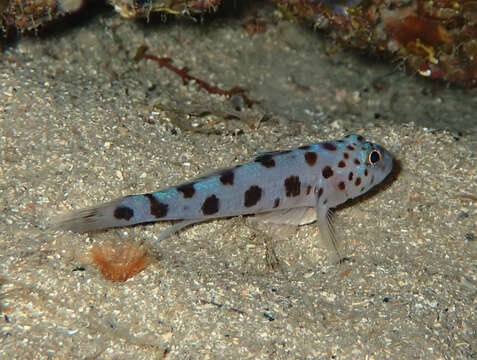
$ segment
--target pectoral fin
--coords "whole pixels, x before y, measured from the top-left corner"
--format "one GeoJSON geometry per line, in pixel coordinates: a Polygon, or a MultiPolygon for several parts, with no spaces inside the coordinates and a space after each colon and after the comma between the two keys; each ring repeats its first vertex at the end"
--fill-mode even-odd
{"type": "Polygon", "coordinates": [[[333,223],[333,212],[327,208],[323,208],[317,211],[318,215],[318,219],[317,220],[322,240],[324,245],[328,250],[331,262],[334,263],[340,262],[343,258],[343,255],[335,233],[335,229],[333,223]]]}

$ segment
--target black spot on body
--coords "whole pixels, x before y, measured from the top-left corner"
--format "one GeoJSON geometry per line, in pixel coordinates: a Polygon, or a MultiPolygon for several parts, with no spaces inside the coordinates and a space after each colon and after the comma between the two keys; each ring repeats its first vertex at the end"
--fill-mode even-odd
{"type": "Polygon", "coordinates": [[[338,183],[338,189],[343,191],[343,189],[344,191],[346,187],[344,182],[342,181],[338,183]]]}
{"type": "Polygon", "coordinates": [[[298,176],[291,176],[286,179],[285,179],[284,183],[286,195],[288,197],[294,197],[299,195],[300,193],[301,182],[298,176]]]}
{"type": "Polygon", "coordinates": [[[318,198],[320,198],[323,194],[324,191],[323,188],[320,187],[318,191],[318,198]]]}
{"type": "Polygon", "coordinates": [[[355,185],[358,186],[361,184],[361,178],[359,177],[358,176],[355,180],[355,185]]]}
{"type": "Polygon", "coordinates": [[[250,207],[256,205],[260,200],[262,196],[262,190],[259,186],[255,185],[253,185],[245,192],[244,197],[244,206],[246,207],[250,207]]]}
{"type": "Polygon", "coordinates": [[[130,207],[124,206],[118,206],[114,211],[114,216],[116,219],[123,220],[130,220],[134,215],[134,211],[130,207]]]}
{"type": "Polygon", "coordinates": [[[361,142],[365,140],[364,139],[363,136],[359,135],[357,138],[357,140],[361,142]]]}
{"type": "Polygon", "coordinates": [[[346,167],[346,165],[345,161],[341,160],[340,162],[339,160],[338,167],[342,168],[346,167]]]}
{"type": "Polygon", "coordinates": [[[219,199],[215,196],[217,195],[213,194],[206,198],[202,205],[201,209],[204,215],[211,215],[217,213],[219,208],[219,199]]]}
{"type": "Polygon", "coordinates": [[[194,183],[189,183],[187,184],[181,185],[177,187],[177,191],[182,192],[184,198],[192,198],[195,193],[194,183]]]}
{"type": "Polygon", "coordinates": [[[353,151],[356,149],[351,145],[348,145],[347,148],[348,150],[353,151]]]}
{"type": "Polygon", "coordinates": [[[368,171],[369,170],[365,169],[364,174],[367,178],[368,175],[368,171]]]}
{"type": "Polygon", "coordinates": [[[361,164],[359,159],[355,158],[354,161],[354,162],[356,165],[360,165],[361,164]]]}
{"type": "Polygon", "coordinates": [[[325,142],[320,145],[325,149],[329,151],[336,151],[337,149],[336,145],[332,143],[328,142],[325,142]]]}
{"type": "Polygon", "coordinates": [[[273,208],[277,208],[280,204],[280,199],[278,198],[276,198],[274,202],[273,208]]]}
{"type": "Polygon", "coordinates": [[[234,174],[233,170],[224,170],[220,175],[220,180],[223,185],[233,185],[234,183],[234,174]]]}
{"type": "Polygon", "coordinates": [[[346,152],[345,151],[343,155],[344,159],[348,159],[349,158],[349,154],[346,152]]]}
{"type": "Polygon", "coordinates": [[[312,189],[311,185],[308,185],[306,190],[306,194],[309,195],[311,191],[311,187],[312,189]]]}
{"type": "Polygon", "coordinates": [[[150,213],[157,218],[161,218],[166,216],[168,212],[168,204],[161,203],[153,194],[145,194],[144,196],[148,198],[150,202],[150,213]]]}
{"type": "Polygon", "coordinates": [[[351,181],[352,181],[353,177],[353,172],[350,172],[348,176],[348,180],[351,181]]]}
{"type": "Polygon", "coordinates": [[[304,145],[306,146],[302,146],[297,149],[304,150],[309,150],[311,149],[311,145],[304,145]]]}
{"type": "Polygon", "coordinates": [[[316,163],[318,156],[315,152],[306,152],[304,156],[305,158],[305,160],[309,166],[313,166],[316,163]]]}
{"type": "Polygon", "coordinates": [[[330,166],[327,166],[323,168],[322,173],[323,177],[326,179],[331,177],[332,175],[333,177],[333,171],[330,166]]]}
{"type": "Polygon", "coordinates": [[[267,168],[270,168],[275,167],[275,160],[274,160],[272,155],[268,154],[263,155],[259,156],[255,159],[255,162],[257,162],[261,164],[263,166],[267,168]]]}

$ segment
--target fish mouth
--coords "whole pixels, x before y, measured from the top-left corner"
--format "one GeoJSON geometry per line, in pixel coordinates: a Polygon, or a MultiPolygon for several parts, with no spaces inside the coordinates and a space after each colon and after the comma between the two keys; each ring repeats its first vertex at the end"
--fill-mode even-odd
{"type": "Polygon", "coordinates": [[[386,150],[384,150],[383,163],[385,166],[383,170],[386,178],[392,171],[394,167],[395,161],[395,160],[391,154],[386,150]]]}

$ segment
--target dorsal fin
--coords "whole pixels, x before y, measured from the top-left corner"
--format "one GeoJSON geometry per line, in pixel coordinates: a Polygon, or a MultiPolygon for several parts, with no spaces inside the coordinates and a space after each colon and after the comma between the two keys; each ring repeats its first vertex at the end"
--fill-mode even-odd
{"type": "Polygon", "coordinates": [[[266,156],[273,156],[281,154],[284,151],[270,151],[268,152],[264,152],[255,154],[253,157],[255,159],[266,156]]]}

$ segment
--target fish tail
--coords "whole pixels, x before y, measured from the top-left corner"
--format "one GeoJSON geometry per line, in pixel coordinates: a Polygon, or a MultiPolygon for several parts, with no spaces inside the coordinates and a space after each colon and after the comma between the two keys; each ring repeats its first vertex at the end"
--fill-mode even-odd
{"type": "Polygon", "coordinates": [[[76,211],[64,214],[53,220],[50,227],[56,229],[68,230],[79,233],[116,227],[119,227],[161,220],[151,214],[148,209],[149,205],[149,201],[145,195],[131,195],[108,202],[76,211]]]}

